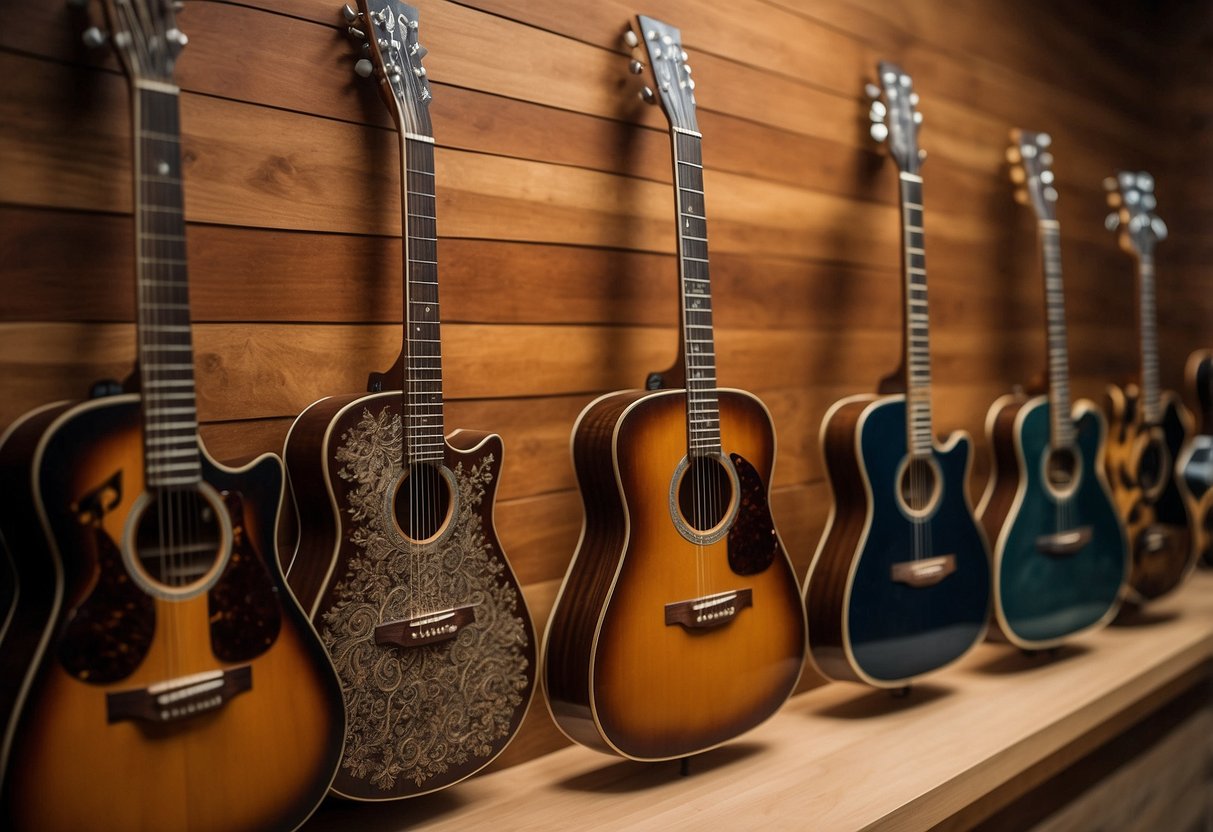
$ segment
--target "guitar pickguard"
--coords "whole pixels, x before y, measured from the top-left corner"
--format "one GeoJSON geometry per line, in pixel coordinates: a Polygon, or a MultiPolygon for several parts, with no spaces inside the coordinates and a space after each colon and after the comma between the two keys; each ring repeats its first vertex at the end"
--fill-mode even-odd
{"type": "Polygon", "coordinates": [[[343,767],[349,776],[376,784],[387,795],[403,777],[420,786],[476,758],[487,758],[510,732],[515,712],[523,703],[529,686],[527,649],[529,641],[522,598],[511,584],[500,579],[505,562],[486,537],[482,504],[493,475],[494,454],[487,453],[466,469],[461,461],[453,471],[458,490],[453,530],[434,544],[414,549],[403,545],[384,492],[394,484],[401,465],[401,425],[399,417],[386,408],[375,414],[365,408],[359,421],[343,434],[335,456],[342,465],[337,476],[352,484],[344,506],[346,541],[355,553],[346,559],[321,620],[321,638],[328,649],[346,695],[347,727],[343,767]],[[474,620],[461,627],[455,637],[413,647],[377,643],[376,632],[382,624],[460,605],[474,605],[474,620]]]}
{"type": "Polygon", "coordinates": [[[779,543],[770,509],[765,485],[754,466],[738,454],[732,453],[730,458],[737,473],[740,489],[738,514],[728,533],[728,559],[731,570],[739,575],[751,575],[761,573],[769,567],[779,549],[779,543]]]}

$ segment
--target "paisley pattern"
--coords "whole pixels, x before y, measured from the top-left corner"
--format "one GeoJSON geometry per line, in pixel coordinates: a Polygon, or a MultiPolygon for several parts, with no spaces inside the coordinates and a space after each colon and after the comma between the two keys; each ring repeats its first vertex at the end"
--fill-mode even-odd
{"type": "Polygon", "coordinates": [[[525,608],[514,586],[500,577],[506,566],[485,535],[483,499],[493,475],[493,455],[488,452],[466,470],[461,462],[453,471],[458,491],[454,529],[434,546],[403,545],[384,494],[396,484],[401,467],[401,421],[386,408],[376,415],[365,409],[357,426],[345,432],[335,456],[342,465],[337,474],[353,486],[347,500],[347,538],[358,554],[349,558],[332,595],[334,602],[322,618],[322,636],[343,685],[348,719],[343,767],[354,777],[368,780],[385,791],[392,790],[403,776],[419,787],[451,768],[494,754],[495,745],[508,736],[515,710],[523,704],[528,688],[528,631],[522,619],[525,608]],[[475,604],[475,619],[452,639],[420,647],[376,645],[373,633],[379,624],[463,604],[475,604]]]}

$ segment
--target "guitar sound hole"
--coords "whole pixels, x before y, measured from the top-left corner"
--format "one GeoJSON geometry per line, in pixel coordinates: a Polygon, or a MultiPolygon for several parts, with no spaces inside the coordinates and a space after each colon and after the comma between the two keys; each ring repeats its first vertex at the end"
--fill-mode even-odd
{"type": "Polygon", "coordinates": [[[679,485],[678,492],[679,508],[687,524],[697,532],[707,532],[719,526],[729,514],[733,498],[733,487],[730,473],[716,457],[697,457],[690,461],[679,485]]]}
{"type": "Polygon", "coordinates": [[[142,570],[150,580],[169,590],[196,588],[210,576],[224,552],[224,529],[219,508],[209,495],[194,489],[165,489],[148,493],[138,518],[134,536],[134,553],[142,570]]]}
{"type": "Polygon", "coordinates": [[[1078,469],[1078,457],[1072,448],[1054,448],[1048,453],[1045,463],[1045,473],[1047,481],[1054,491],[1068,491],[1074,483],[1078,469]]]}
{"type": "Polygon", "coordinates": [[[940,485],[938,472],[931,459],[924,458],[911,458],[902,468],[899,486],[899,494],[906,512],[915,516],[923,516],[931,512],[936,502],[940,485]]]}
{"type": "Polygon", "coordinates": [[[1137,471],[1137,477],[1138,483],[1143,492],[1150,494],[1160,489],[1165,482],[1166,470],[1169,459],[1169,455],[1161,439],[1157,437],[1151,437],[1148,443],[1144,446],[1138,460],[1137,471]]]}
{"type": "Polygon", "coordinates": [[[394,496],[394,515],[402,533],[410,541],[419,543],[433,541],[446,527],[452,510],[452,495],[451,484],[441,467],[428,463],[414,463],[402,479],[394,496]]]}

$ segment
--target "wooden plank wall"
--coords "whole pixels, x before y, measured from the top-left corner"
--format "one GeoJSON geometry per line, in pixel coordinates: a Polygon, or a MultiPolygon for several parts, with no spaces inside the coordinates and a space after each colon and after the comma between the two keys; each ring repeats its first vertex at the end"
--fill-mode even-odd
{"type": "MultiPolygon", "coordinates": [[[[880,57],[903,62],[921,94],[935,373],[937,430],[966,429],[979,437],[973,493],[989,469],[982,420],[991,400],[1044,367],[1043,320],[1032,219],[1011,201],[1003,158],[1008,128],[1018,125],[1054,133],[1076,388],[1089,397],[1136,368],[1132,268],[1103,227],[1102,178],[1120,166],[1149,167],[1158,174],[1160,208],[1176,233],[1160,252],[1163,381],[1175,388],[1190,350],[1213,343],[1213,272],[1210,268],[1210,94],[1207,15],[1195,26],[1166,3],[1096,3],[833,0],[655,0],[642,11],[681,26],[698,83],[722,384],[753,389],[769,403],[781,441],[774,485],[775,519],[802,575],[822,529],[829,501],[816,436],[824,410],[840,396],[869,390],[898,362],[900,324],[896,190],[892,165],[868,143],[862,87],[880,57]]],[[[661,114],[638,103],[619,37],[634,7],[623,0],[419,0],[433,92],[449,426],[498,430],[507,446],[497,524],[538,623],[544,623],[579,532],[580,508],[567,451],[569,427],[584,404],[603,391],[638,385],[675,356],[676,287],[669,150],[661,114]]],[[[335,0],[189,0],[179,22],[192,40],[179,65],[200,410],[208,447],[229,461],[280,447],[293,415],[321,396],[364,389],[367,372],[389,367],[400,345],[399,178],[387,113],[370,84],[352,75],[355,51],[341,30],[335,0]]],[[[35,404],[82,394],[93,379],[124,376],[133,360],[130,152],[126,87],[111,56],[79,46],[80,15],[52,2],[0,6],[0,429],[35,404]]],[[[538,703],[501,766],[532,757],[563,743],[538,703]]]]}

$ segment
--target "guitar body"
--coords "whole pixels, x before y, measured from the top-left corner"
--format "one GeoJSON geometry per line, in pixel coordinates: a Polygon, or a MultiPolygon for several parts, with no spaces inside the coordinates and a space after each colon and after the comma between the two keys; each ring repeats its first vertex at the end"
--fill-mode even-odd
{"type": "Polygon", "coordinates": [[[332,789],[339,795],[357,800],[388,800],[424,794],[456,783],[489,764],[512,740],[532,698],[536,665],[534,629],[519,585],[498,541],[492,518],[502,459],[502,440],[496,435],[458,430],[447,436],[444,465],[456,494],[435,544],[419,548],[404,535],[410,521],[397,502],[401,479],[401,392],[322,399],[300,414],[287,437],[285,453],[301,524],[300,545],[288,572],[292,586],[311,615],[340,678],[346,702],[347,724],[345,753],[332,789]],[[468,617],[452,636],[414,644],[408,638],[382,643],[383,625],[445,610],[469,607],[468,617]]]}
{"type": "Polygon", "coordinates": [[[1196,537],[1196,547],[1201,563],[1206,566],[1213,566],[1213,351],[1204,350],[1194,353],[1189,359],[1187,373],[1190,387],[1195,390],[1200,410],[1200,430],[1192,437],[1180,458],[1177,469],[1184,481],[1191,496],[1191,509],[1194,520],[1193,526],[1196,537]]]}
{"type": "Polygon", "coordinates": [[[693,544],[677,527],[676,473],[687,454],[685,390],[625,391],[603,396],[584,409],[573,431],[572,450],[585,510],[582,536],[556,602],[546,636],[544,677],[550,708],[560,728],[573,739],[590,747],[639,760],[660,760],[695,754],[724,742],[763,722],[788,698],[800,675],[804,652],[804,613],[792,568],[770,517],[768,497],[776,444],[769,414],[758,398],[742,391],[719,389],[721,448],[738,473],[732,496],[737,514],[716,528],[725,533],[716,542],[693,544]],[[724,623],[667,623],[673,603],[749,589],[718,609],[724,623]]]}
{"type": "Polygon", "coordinates": [[[1127,529],[1132,566],[1124,600],[1136,606],[1157,598],[1176,588],[1195,565],[1195,553],[1188,490],[1183,478],[1175,475],[1176,462],[1191,431],[1191,419],[1172,392],[1162,392],[1160,401],[1161,417],[1157,425],[1142,424],[1137,388],[1110,386],[1107,391],[1110,432],[1107,460],[1107,473],[1115,502],[1127,529]]]}
{"type": "Polygon", "coordinates": [[[968,437],[958,432],[932,452],[939,487],[917,535],[925,542],[917,560],[914,553],[915,527],[900,496],[901,468],[907,458],[905,397],[899,396],[855,396],[836,403],[823,420],[822,445],[835,501],[827,529],[807,575],[805,599],[809,615],[809,646],[813,660],[824,674],[834,679],[860,681],[879,687],[902,687],[914,678],[956,661],[984,636],[989,612],[990,570],[985,538],[973,515],[965,489],[972,447],[968,437]],[[952,562],[919,571],[918,559],[924,568],[945,555],[952,562]]]}
{"type": "MultiPolygon", "coordinates": [[[[1041,649],[1056,646],[1067,638],[1104,625],[1115,615],[1129,567],[1127,539],[1104,475],[1106,425],[1102,416],[1089,402],[1079,402],[1073,411],[1074,438],[1073,475],[1060,489],[1045,474],[1050,461],[1050,403],[1045,395],[1032,398],[1004,396],[992,405],[987,420],[987,432],[994,454],[994,468],[978,513],[989,540],[993,541],[994,621],[1001,636],[1022,649],[1041,649]]],[[[1063,462],[1055,453],[1056,464],[1063,462]]]]}
{"type": "MultiPolygon", "coordinates": [[[[293,829],[308,817],[328,789],[342,747],[341,693],[315,634],[286,587],[274,555],[276,526],[283,492],[283,471],[276,457],[264,456],[242,469],[225,468],[202,454],[203,478],[229,531],[211,570],[213,584],[186,596],[148,591],[126,534],[135,525],[144,491],[140,397],[127,394],[61,409],[32,447],[18,499],[27,516],[4,515],[5,535],[22,565],[21,592],[37,591],[50,611],[7,733],[0,825],[7,829],[70,830],[220,830],[293,829]],[[28,531],[31,521],[46,531],[44,542],[28,531]],[[24,524],[26,533],[10,536],[9,530],[24,524]]],[[[12,453],[3,454],[5,482],[22,479],[12,453]]]]}

